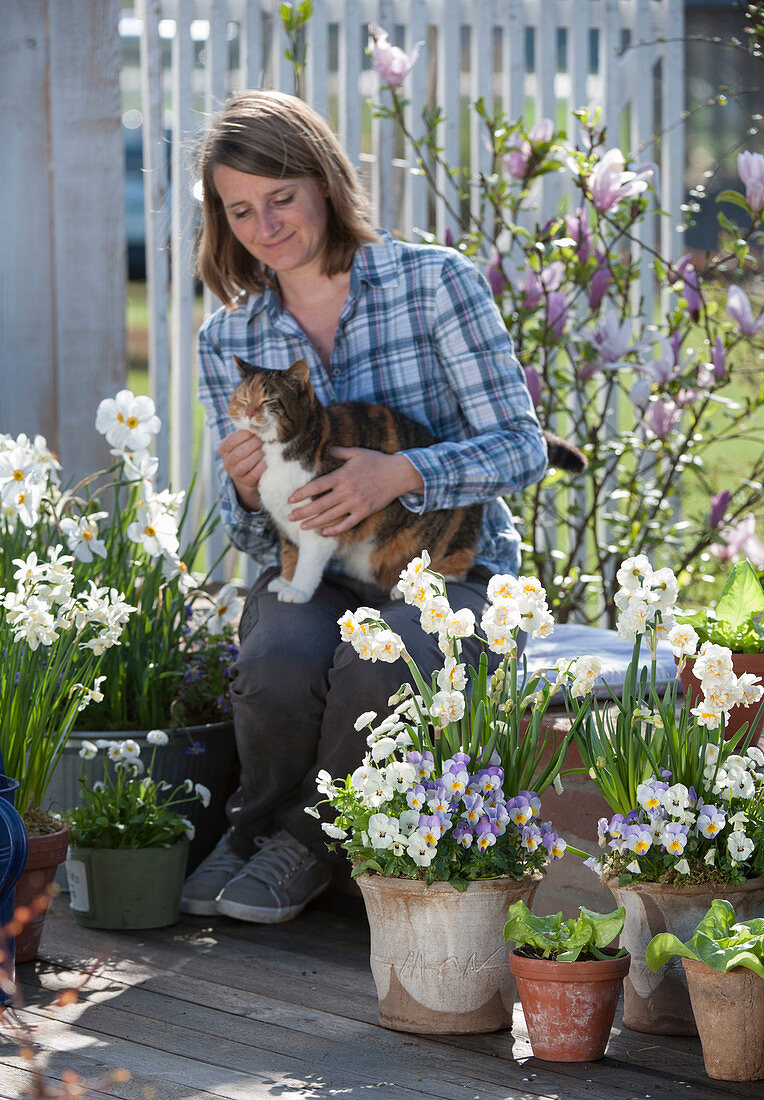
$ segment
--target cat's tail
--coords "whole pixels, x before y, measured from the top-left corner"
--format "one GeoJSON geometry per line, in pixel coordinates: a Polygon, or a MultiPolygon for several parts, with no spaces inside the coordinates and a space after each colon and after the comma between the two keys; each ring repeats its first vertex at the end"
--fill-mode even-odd
{"type": "Polygon", "coordinates": [[[549,465],[569,472],[580,473],[588,466],[588,460],[586,456],[579,448],[544,428],[543,434],[547,444],[549,465]]]}

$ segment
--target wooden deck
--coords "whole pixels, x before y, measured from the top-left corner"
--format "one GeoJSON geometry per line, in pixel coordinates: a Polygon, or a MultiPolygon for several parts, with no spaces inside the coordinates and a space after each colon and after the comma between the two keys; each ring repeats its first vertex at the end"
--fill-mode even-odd
{"type": "Polygon", "coordinates": [[[87,1094],[135,1100],[253,1100],[294,1097],[390,1100],[421,1097],[448,1100],[637,1100],[659,1098],[763,1097],[762,1082],[739,1084],[710,1081],[705,1075],[698,1040],[643,1035],[621,1028],[619,1015],[603,1062],[568,1066],[537,1061],[531,1055],[521,1009],[516,1005],[513,1032],[439,1039],[392,1032],[378,1026],[375,991],[368,963],[368,932],[361,899],[334,892],[318,900],[298,920],[270,928],[220,918],[189,918],[169,929],[128,933],[95,932],[78,927],[68,915],[66,894],[57,899],[46,923],[40,961],[17,968],[23,1004],[16,1016],[30,1031],[34,1061],[25,1060],[9,1030],[8,1013],[0,1031],[0,1096],[5,1100],[50,1095],[39,1088],[39,1080],[52,1090],[68,1069],[89,1079],[102,1079],[123,1067],[131,1079],[87,1094]],[[92,971],[73,1004],[57,995],[83,982],[83,970],[92,971]]]}

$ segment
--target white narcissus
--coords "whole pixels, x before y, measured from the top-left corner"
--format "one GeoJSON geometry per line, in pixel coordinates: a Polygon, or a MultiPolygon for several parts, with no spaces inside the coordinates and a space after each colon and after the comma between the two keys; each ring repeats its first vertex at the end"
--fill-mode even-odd
{"type": "Polygon", "coordinates": [[[154,402],[147,396],[136,396],[129,390],[125,389],[118,392],[115,398],[104,399],[99,405],[96,416],[96,429],[104,435],[111,446],[131,451],[145,450],[151,443],[152,437],[158,433],[161,427],[161,419],[156,415],[154,402]]]}

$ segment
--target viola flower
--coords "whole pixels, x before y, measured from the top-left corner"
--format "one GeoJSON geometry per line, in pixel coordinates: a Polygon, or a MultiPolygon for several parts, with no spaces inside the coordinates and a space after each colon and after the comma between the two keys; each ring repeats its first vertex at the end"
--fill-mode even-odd
{"type": "Polygon", "coordinates": [[[686,845],[689,826],[675,822],[669,822],[663,829],[660,839],[665,850],[671,854],[676,855],[681,855],[684,851],[686,845]]]}
{"type": "Polygon", "coordinates": [[[386,813],[378,813],[372,815],[369,820],[368,829],[369,840],[372,848],[384,850],[391,846],[395,833],[395,829],[391,827],[391,820],[386,813]]]}
{"type": "Polygon", "coordinates": [[[141,451],[149,447],[153,436],[157,434],[161,428],[161,419],[156,415],[154,402],[149,397],[141,395],[136,397],[131,391],[125,389],[118,392],[115,398],[107,398],[100,402],[97,410],[95,426],[97,431],[104,435],[111,446],[130,451],[141,451]]]}
{"type": "Polygon", "coordinates": [[[742,182],[746,189],[746,200],[752,212],[759,213],[764,209],[764,155],[747,151],[743,151],[738,154],[737,165],[738,173],[742,182]]]}
{"type": "Polygon", "coordinates": [[[729,287],[727,298],[727,312],[737,324],[744,336],[754,337],[764,326],[764,310],[755,321],[754,319],[751,304],[747,295],[737,284],[729,287]]]}
{"type": "Polygon", "coordinates": [[[726,816],[724,811],[712,805],[704,805],[702,808],[697,820],[696,827],[698,833],[708,838],[712,838],[718,834],[724,827],[726,822],[726,816]]]}
{"type": "Polygon", "coordinates": [[[426,804],[426,793],[423,785],[420,782],[406,792],[406,800],[410,808],[419,812],[423,809],[426,804]]]}
{"type": "Polygon", "coordinates": [[[748,859],[754,850],[754,841],[741,831],[735,830],[729,836],[727,842],[727,848],[731,859],[735,862],[742,862],[748,859]]]}
{"type": "Polygon", "coordinates": [[[475,835],[477,846],[481,851],[485,851],[490,847],[495,846],[498,829],[484,817],[475,827],[475,835]]]}
{"type": "Polygon", "coordinates": [[[414,66],[424,42],[420,41],[415,44],[409,56],[402,49],[389,43],[388,32],[374,22],[368,24],[369,38],[367,52],[371,59],[372,66],[384,84],[390,87],[400,87],[414,66]]]}
{"type": "Polygon", "coordinates": [[[459,824],[454,829],[452,834],[454,839],[463,847],[466,849],[470,848],[474,839],[474,835],[472,831],[467,825],[459,824]]]}
{"type": "Polygon", "coordinates": [[[406,849],[407,854],[409,855],[417,866],[426,868],[429,867],[436,853],[436,849],[429,847],[418,832],[413,832],[409,838],[406,849]]]}
{"type": "Polygon", "coordinates": [[[652,845],[652,835],[649,827],[637,824],[632,824],[625,829],[624,838],[629,849],[637,855],[642,855],[649,850],[652,845]]]}
{"type": "Polygon", "coordinates": [[[605,212],[620,204],[624,199],[634,197],[645,191],[649,185],[647,181],[653,174],[653,167],[645,165],[636,172],[626,170],[624,157],[620,149],[614,148],[607,152],[595,166],[588,178],[588,184],[594,206],[600,212],[605,212]]]}

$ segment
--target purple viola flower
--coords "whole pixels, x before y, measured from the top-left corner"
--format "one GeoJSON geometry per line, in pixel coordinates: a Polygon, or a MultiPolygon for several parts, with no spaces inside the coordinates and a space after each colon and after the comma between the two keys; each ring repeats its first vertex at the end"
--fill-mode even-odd
{"type": "Polygon", "coordinates": [[[521,797],[527,800],[531,808],[534,817],[538,817],[541,809],[541,800],[534,790],[522,790],[518,792],[518,797],[521,797]]]}
{"type": "Polygon", "coordinates": [[[598,821],[597,829],[599,846],[604,847],[606,843],[609,832],[609,822],[607,818],[601,817],[598,821]]]}
{"type": "Polygon", "coordinates": [[[491,822],[484,818],[477,823],[474,831],[476,839],[477,845],[481,851],[485,851],[489,847],[495,845],[496,841],[497,831],[496,827],[491,822]]]}
{"type": "Polygon", "coordinates": [[[529,799],[522,794],[519,794],[506,802],[506,809],[512,821],[518,826],[523,826],[532,821],[534,816],[532,807],[529,799]]]}
{"type": "Polygon", "coordinates": [[[619,840],[623,838],[625,829],[625,816],[617,812],[611,819],[608,826],[608,830],[613,838],[619,840]]]}
{"type": "Polygon", "coordinates": [[[406,791],[406,798],[409,808],[416,810],[422,810],[426,803],[426,794],[424,786],[420,783],[406,791]]]}
{"type": "Polygon", "coordinates": [[[486,769],[483,769],[477,774],[480,781],[480,790],[485,795],[490,795],[493,791],[501,789],[503,778],[503,770],[499,767],[492,766],[486,769]]]}
{"type": "Polygon", "coordinates": [[[468,848],[472,845],[474,837],[473,831],[466,825],[462,824],[458,824],[453,831],[453,836],[455,841],[465,848],[468,848]]]}
{"type": "Polygon", "coordinates": [[[716,529],[723,523],[731,497],[731,493],[729,489],[725,489],[711,499],[711,506],[709,524],[712,529],[716,529]]]}
{"type": "Polygon", "coordinates": [[[454,763],[459,764],[465,767],[469,766],[471,762],[469,754],[462,752],[455,752],[451,758],[454,763]]]}
{"type": "Polygon", "coordinates": [[[642,855],[652,846],[652,835],[649,827],[642,824],[629,824],[624,831],[624,839],[628,848],[637,855],[642,855]]]}
{"type": "Polygon", "coordinates": [[[529,824],[522,827],[521,844],[527,851],[532,852],[536,850],[542,842],[542,836],[541,829],[534,823],[529,824]]]}
{"type": "Polygon", "coordinates": [[[483,799],[481,795],[477,793],[471,794],[467,793],[462,798],[462,803],[464,807],[462,816],[466,821],[472,825],[476,824],[483,812],[483,799]]]}
{"type": "Polygon", "coordinates": [[[510,820],[510,816],[504,803],[500,801],[497,805],[485,807],[485,816],[496,828],[496,836],[502,836],[505,834],[507,826],[510,820]]]}
{"type": "Polygon", "coordinates": [[[726,815],[723,809],[714,806],[709,804],[703,806],[696,823],[697,833],[711,839],[718,834],[724,827],[726,823],[726,815]]]}
{"type": "Polygon", "coordinates": [[[687,843],[687,838],[689,831],[689,826],[672,821],[665,825],[661,834],[660,839],[664,850],[673,855],[677,856],[681,856],[687,843]]]}
{"type": "Polygon", "coordinates": [[[441,820],[438,815],[420,815],[418,825],[418,832],[428,847],[435,847],[438,841],[445,831],[441,820]]]}
{"type": "Polygon", "coordinates": [[[410,751],[406,756],[406,761],[414,766],[417,771],[417,778],[422,779],[428,779],[431,775],[434,769],[434,758],[432,752],[428,751],[421,753],[417,751],[410,751]]]}
{"type": "Polygon", "coordinates": [[[434,814],[437,810],[447,813],[450,808],[451,799],[445,788],[438,781],[433,789],[427,794],[427,805],[434,814]]]}
{"type": "Polygon", "coordinates": [[[194,741],[191,745],[185,748],[184,753],[190,755],[203,755],[206,751],[206,743],[199,741],[194,741]]]}

